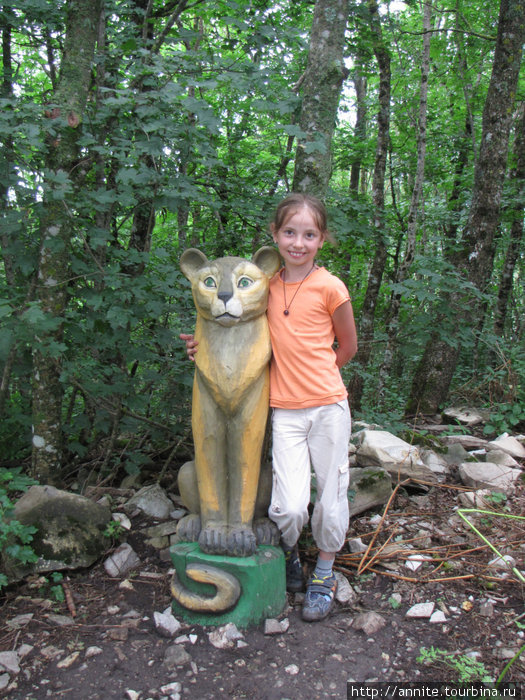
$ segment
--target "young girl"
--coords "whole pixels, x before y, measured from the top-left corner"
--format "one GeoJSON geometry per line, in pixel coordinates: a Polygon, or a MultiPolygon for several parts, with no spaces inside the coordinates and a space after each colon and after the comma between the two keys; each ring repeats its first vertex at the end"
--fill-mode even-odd
{"type": "MultiPolygon", "coordinates": [[[[346,389],[339,370],[357,353],[357,339],[352,307],[348,292],[343,283],[314,261],[317,253],[329,238],[325,206],[310,195],[291,194],[278,205],[271,227],[271,232],[285,265],[271,280],[267,313],[273,354],[270,366],[270,405],[272,409],[272,440],[273,486],[269,517],[279,527],[286,558],[287,589],[291,591],[302,590],[304,582],[297,544],[301,532],[308,520],[311,467],[316,474],[317,494],[311,522],[312,533],[319,550],[316,567],[308,582],[302,613],[303,620],[312,621],[324,619],[333,607],[337,583],[332,568],[336,553],[344,545],[349,519],[347,491],[349,478],[348,456],[351,422],[346,389]]],[[[190,358],[196,350],[192,336],[183,335],[190,358]]]]}

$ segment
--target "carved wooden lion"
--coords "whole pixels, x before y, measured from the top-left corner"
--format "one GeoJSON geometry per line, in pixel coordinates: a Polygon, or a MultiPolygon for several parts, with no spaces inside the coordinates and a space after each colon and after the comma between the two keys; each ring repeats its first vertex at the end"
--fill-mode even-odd
{"type": "Polygon", "coordinates": [[[271,247],[262,247],[251,261],[237,257],[225,257],[210,262],[200,250],[189,249],[182,255],[180,265],[185,276],[190,280],[197,313],[195,337],[199,344],[195,359],[196,368],[193,388],[192,425],[196,458],[181,469],[179,484],[182,498],[192,513],[180,522],[177,532],[179,540],[197,542],[205,553],[244,556],[253,554],[258,543],[275,544],[276,530],[269,521],[255,532],[253,522],[260,477],[261,457],[268,415],[269,395],[269,364],[271,348],[266,315],[269,281],[280,265],[279,253],[271,247]]]}

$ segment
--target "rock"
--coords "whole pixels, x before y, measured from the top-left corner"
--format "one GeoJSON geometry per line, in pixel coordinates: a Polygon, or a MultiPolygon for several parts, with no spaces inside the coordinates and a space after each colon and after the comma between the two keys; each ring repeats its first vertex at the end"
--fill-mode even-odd
{"type": "Polygon", "coordinates": [[[364,468],[351,468],[349,471],[350,477],[350,481],[348,493],[349,501],[350,517],[351,517],[377,506],[385,504],[389,499],[392,493],[392,483],[390,475],[386,470],[379,467],[366,467],[364,468]]]}
{"type": "Polygon", "coordinates": [[[410,608],[406,611],[406,617],[411,618],[430,618],[434,610],[435,605],[433,602],[417,603],[410,608]]]}
{"type": "Polygon", "coordinates": [[[366,544],[359,538],[352,538],[348,540],[348,547],[350,552],[353,553],[365,552],[368,548],[366,544]]]}
{"type": "Polygon", "coordinates": [[[503,451],[517,459],[525,459],[525,447],[514,437],[506,435],[502,435],[487,444],[487,450],[498,450],[503,451]]]}
{"type": "Polygon", "coordinates": [[[171,669],[185,665],[191,662],[191,656],[182,645],[173,644],[166,649],[164,659],[164,663],[167,668],[171,669]]]}
{"type": "Polygon", "coordinates": [[[358,630],[361,630],[368,636],[375,634],[380,629],[386,625],[386,619],[378,613],[371,611],[369,612],[361,613],[357,615],[353,622],[353,627],[358,630]]]}
{"type": "Polygon", "coordinates": [[[161,686],[160,690],[164,695],[171,696],[177,693],[182,693],[182,686],[179,681],[175,681],[168,684],[161,686]]]}
{"type": "Polygon", "coordinates": [[[140,560],[138,556],[129,544],[123,542],[104,563],[104,567],[109,576],[114,577],[122,576],[140,564],[140,560]]]}
{"type": "Polygon", "coordinates": [[[495,569],[508,571],[509,569],[513,569],[516,565],[516,560],[512,556],[508,555],[503,555],[503,556],[492,559],[488,564],[489,567],[495,569]]]}
{"type": "MultiPolygon", "coordinates": [[[[458,442],[452,442],[449,444],[447,444],[447,448],[446,453],[442,456],[449,466],[458,465],[466,461],[470,458],[470,453],[458,442]]],[[[445,440],[451,436],[446,436],[441,439],[445,440]]]]}
{"type": "Polygon", "coordinates": [[[91,646],[86,649],[85,658],[88,659],[96,656],[103,653],[103,649],[101,647],[95,646],[91,646]]]}
{"type": "Polygon", "coordinates": [[[483,463],[478,463],[466,462],[459,465],[459,474],[462,481],[466,486],[480,489],[484,488],[503,492],[508,495],[514,491],[515,483],[522,473],[520,469],[514,469],[487,462],[483,463]]]}
{"type": "Polygon", "coordinates": [[[269,636],[272,635],[276,635],[285,633],[289,628],[289,620],[286,618],[281,621],[274,619],[270,618],[265,620],[264,627],[264,634],[269,636]]]}
{"type": "Polygon", "coordinates": [[[439,476],[445,476],[450,470],[449,465],[446,459],[432,450],[426,449],[420,449],[421,458],[424,464],[435,474],[439,476]]]}
{"type": "Polygon", "coordinates": [[[518,461],[508,453],[500,449],[491,449],[488,454],[490,455],[490,462],[503,466],[514,468],[520,468],[520,465],[518,461]]]}
{"type": "Polygon", "coordinates": [[[381,467],[389,472],[395,480],[409,478],[426,481],[436,481],[435,475],[423,462],[418,448],[385,431],[362,430],[358,435],[359,444],[357,452],[357,462],[359,466],[364,467],[370,466],[381,467]]]}
{"type": "Polygon", "coordinates": [[[351,586],[347,578],[340,572],[336,571],[335,576],[338,584],[336,594],[336,599],[339,603],[343,604],[347,604],[351,602],[355,602],[357,599],[357,595],[351,586]]]}
{"type": "Polygon", "coordinates": [[[75,625],[75,621],[72,617],[64,615],[56,614],[48,614],[47,617],[48,621],[59,627],[63,627],[75,625]]]}
{"type": "Polygon", "coordinates": [[[63,669],[64,668],[69,668],[76,662],[80,655],[80,651],[75,651],[57,663],[57,668],[63,669]]]}
{"type": "Polygon", "coordinates": [[[480,489],[482,490],[472,491],[460,492],[458,498],[461,504],[467,508],[478,508],[485,509],[493,507],[493,504],[485,497],[489,497],[492,495],[492,491],[488,489],[480,489]]]}
{"type": "Polygon", "coordinates": [[[158,612],[154,612],[154,622],[157,632],[162,636],[172,638],[180,631],[182,625],[172,614],[171,609],[162,613],[158,612]]]}
{"type": "Polygon", "coordinates": [[[112,513],[112,519],[121,525],[121,527],[128,531],[131,530],[132,525],[130,519],[126,514],[118,512],[114,512],[116,513],[112,513]]]}
{"type": "Polygon", "coordinates": [[[215,647],[221,649],[232,648],[237,640],[242,640],[244,636],[233,623],[228,623],[224,626],[220,627],[208,634],[209,642],[215,647]]]}
{"type": "Polygon", "coordinates": [[[432,561],[432,557],[418,554],[414,554],[407,557],[405,563],[405,567],[415,572],[425,561],[432,561]]]}
{"type": "Polygon", "coordinates": [[[153,484],[139,490],[125,505],[125,509],[131,511],[138,509],[150,517],[164,520],[168,519],[173,508],[173,504],[163,489],[157,484],[153,484]]]}
{"type": "Polygon", "coordinates": [[[458,422],[469,427],[473,427],[486,421],[489,415],[484,415],[474,409],[466,407],[451,407],[443,410],[443,418],[449,422],[458,422]]]}
{"type": "Polygon", "coordinates": [[[10,678],[9,674],[5,673],[0,673],[0,691],[2,691],[6,689],[9,684],[10,678]]]}
{"type": "Polygon", "coordinates": [[[12,675],[16,675],[20,672],[19,659],[18,653],[15,651],[4,651],[0,653],[0,672],[4,671],[12,675]]]}
{"type": "Polygon", "coordinates": [[[451,446],[454,444],[460,444],[464,449],[469,450],[484,448],[488,445],[488,440],[470,435],[463,435],[460,434],[456,435],[446,435],[440,437],[440,440],[447,446],[451,446]]]}
{"type": "Polygon", "coordinates": [[[432,613],[429,619],[430,624],[431,623],[444,623],[448,620],[447,619],[445,615],[442,610],[437,610],[432,613]]]}
{"type": "Polygon", "coordinates": [[[60,490],[50,486],[36,486],[31,487],[16,503],[12,517],[24,525],[36,527],[31,546],[39,558],[35,564],[22,565],[3,556],[3,567],[10,581],[19,580],[31,572],[42,572],[89,567],[107,551],[111,541],[104,535],[104,531],[111,518],[110,509],[95,503],[86,497],[60,490]]]}
{"type": "Polygon", "coordinates": [[[299,667],[295,664],[291,664],[287,666],[284,669],[287,674],[292,675],[297,675],[299,672],[299,667]]]}
{"type": "Polygon", "coordinates": [[[6,626],[11,629],[16,630],[20,629],[24,627],[33,619],[34,615],[33,613],[26,613],[15,616],[6,622],[6,626]]]}

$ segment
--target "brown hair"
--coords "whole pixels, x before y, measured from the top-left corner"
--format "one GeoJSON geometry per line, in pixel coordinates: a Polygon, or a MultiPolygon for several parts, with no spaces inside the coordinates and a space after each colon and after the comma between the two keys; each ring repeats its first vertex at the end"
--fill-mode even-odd
{"type": "Polygon", "coordinates": [[[332,234],[328,231],[327,216],[327,212],[325,206],[322,201],[312,195],[300,193],[290,193],[277,207],[273,219],[270,226],[272,233],[277,231],[284,225],[288,218],[303,207],[307,207],[311,212],[317,226],[327,241],[335,245],[335,240],[332,234]]]}

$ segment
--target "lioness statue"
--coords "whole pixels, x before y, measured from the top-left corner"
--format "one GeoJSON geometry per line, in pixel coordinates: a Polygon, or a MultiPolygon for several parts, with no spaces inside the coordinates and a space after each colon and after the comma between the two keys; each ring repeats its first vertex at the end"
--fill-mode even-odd
{"type": "Polygon", "coordinates": [[[270,338],[265,311],[267,307],[269,280],[280,266],[280,256],[274,248],[261,247],[251,261],[237,257],[224,257],[210,262],[202,252],[195,249],[186,250],[180,260],[181,270],[190,281],[197,313],[195,337],[199,344],[195,360],[196,368],[193,387],[192,424],[195,452],[195,459],[182,467],[178,478],[181,495],[191,514],[182,519],[177,530],[178,539],[184,541],[198,541],[201,551],[243,557],[253,554],[258,544],[275,544],[279,533],[270,521],[254,528],[254,514],[259,485],[261,459],[269,407],[269,362],[271,354],[270,338]]]}

